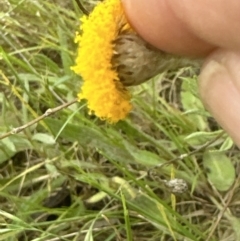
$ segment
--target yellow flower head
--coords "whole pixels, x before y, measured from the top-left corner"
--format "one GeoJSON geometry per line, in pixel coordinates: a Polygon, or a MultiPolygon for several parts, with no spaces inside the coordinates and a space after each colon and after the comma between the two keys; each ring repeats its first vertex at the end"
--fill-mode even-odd
{"type": "Polygon", "coordinates": [[[72,68],[74,72],[82,76],[84,82],[80,93],[78,94],[79,100],[86,98],[89,111],[99,117],[113,123],[118,121],[126,117],[132,107],[130,103],[130,94],[120,81],[117,72],[112,68],[111,61],[113,55],[114,47],[113,41],[115,40],[122,27],[126,25],[127,23],[120,0],[106,0],[98,4],[90,15],[81,18],[81,26],[82,36],[78,32],[75,41],[79,44],[76,65],[72,68]]]}

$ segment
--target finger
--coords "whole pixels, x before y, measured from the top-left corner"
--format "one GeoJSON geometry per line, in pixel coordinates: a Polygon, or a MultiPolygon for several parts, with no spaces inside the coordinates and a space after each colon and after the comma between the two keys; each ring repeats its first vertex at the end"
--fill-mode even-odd
{"type": "Polygon", "coordinates": [[[240,49],[240,7],[240,0],[210,0],[212,1],[206,0],[195,1],[189,0],[169,0],[169,4],[172,10],[179,20],[180,21],[187,25],[189,30],[198,36],[202,39],[218,47],[223,48],[235,49],[240,49]]]}
{"type": "Polygon", "coordinates": [[[135,30],[148,42],[160,49],[170,53],[189,55],[205,55],[210,52],[213,48],[213,46],[203,41],[188,30],[186,26],[180,21],[176,17],[176,16],[167,3],[168,0],[164,1],[158,0],[150,0],[146,1],[142,0],[123,0],[123,2],[128,20],[135,30]]]}
{"type": "Polygon", "coordinates": [[[240,31],[240,1],[236,0],[231,0],[227,1],[223,0],[204,0],[200,1],[184,0],[150,0],[146,1],[142,0],[122,0],[124,5],[125,11],[130,23],[144,39],[160,49],[177,54],[190,55],[200,55],[204,56],[211,52],[216,46],[236,48],[236,47],[240,46],[240,35],[238,34],[240,31]]]}
{"type": "Polygon", "coordinates": [[[235,53],[230,51],[224,50],[219,50],[211,54],[207,60],[203,68],[199,77],[199,86],[201,97],[206,107],[212,114],[218,122],[230,135],[238,145],[240,147],[240,80],[240,53],[235,53]]]}

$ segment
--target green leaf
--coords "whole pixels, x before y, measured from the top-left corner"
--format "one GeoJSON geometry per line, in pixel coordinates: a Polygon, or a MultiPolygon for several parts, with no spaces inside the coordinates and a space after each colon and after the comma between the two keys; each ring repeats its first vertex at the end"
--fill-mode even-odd
{"type": "Polygon", "coordinates": [[[184,80],[182,84],[181,99],[183,107],[186,112],[185,113],[188,117],[195,125],[199,130],[205,130],[207,127],[206,117],[204,114],[204,108],[202,103],[198,96],[197,89],[197,80],[193,80],[192,78],[181,78],[184,80]]]}
{"type": "Polygon", "coordinates": [[[33,135],[32,140],[35,140],[45,144],[51,145],[55,144],[55,141],[52,135],[47,134],[43,133],[35,133],[37,134],[33,135]]]}
{"type": "Polygon", "coordinates": [[[0,164],[12,157],[17,153],[20,151],[28,149],[32,149],[32,146],[30,142],[26,139],[20,135],[13,135],[1,140],[0,145],[0,164]]]}
{"type": "Polygon", "coordinates": [[[84,241],[94,241],[93,236],[93,228],[95,221],[93,221],[90,226],[88,230],[84,239],[84,241]]]}
{"type": "Polygon", "coordinates": [[[165,162],[161,157],[154,153],[146,150],[141,150],[139,149],[127,142],[125,142],[125,147],[128,151],[133,157],[136,162],[149,167],[154,166],[161,164],[162,164],[165,162]]]}
{"type": "Polygon", "coordinates": [[[1,141],[3,145],[5,145],[6,148],[11,152],[15,153],[16,152],[16,148],[14,144],[10,139],[11,138],[6,138],[2,140],[1,141]]]}
{"type": "Polygon", "coordinates": [[[220,191],[226,191],[231,187],[234,182],[235,178],[235,170],[233,165],[230,159],[226,156],[224,152],[218,151],[206,151],[203,156],[203,162],[204,166],[208,171],[207,176],[209,181],[214,187],[220,191]]]}
{"type": "Polygon", "coordinates": [[[86,203],[90,203],[93,204],[101,201],[107,197],[109,195],[105,192],[101,191],[99,192],[98,192],[86,200],[85,201],[86,203]]]}
{"type": "Polygon", "coordinates": [[[146,150],[137,150],[136,152],[132,153],[132,154],[137,162],[141,163],[142,165],[149,166],[154,166],[165,163],[165,161],[156,154],[152,152],[150,152],[146,150]]]}
{"type": "MultiPolygon", "coordinates": [[[[81,145],[85,147],[88,146],[97,148],[99,152],[100,152],[108,158],[115,161],[124,162],[129,162],[134,161],[132,157],[118,141],[114,139],[109,138],[103,131],[102,133],[100,128],[95,127],[95,129],[91,127],[80,123],[80,124],[76,125],[68,123],[60,133],[60,137],[64,138],[71,141],[77,141],[81,145]]],[[[66,122],[58,120],[49,118],[44,121],[49,127],[54,135],[57,135],[62,127],[66,122]]]]}
{"type": "Polygon", "coordinates": [[[203,131],[195,132],[191,134],[186,137],[185,136],[185,141],[189,144],[193,146],[199,145],[203,145],[207,143],[206,142],[210,141],[217,137],[222,131],[223,130],[218,130],[220,131],[210,132],[205,132],[203,131]]]}
{"type": "Polygon", "coordinates": [[[223,143],[220,148],[220,151],[226,151],[230,149],[231,149],[234,144],[234,143],[230,137],[227,137],[225,141],[223,143]]]}

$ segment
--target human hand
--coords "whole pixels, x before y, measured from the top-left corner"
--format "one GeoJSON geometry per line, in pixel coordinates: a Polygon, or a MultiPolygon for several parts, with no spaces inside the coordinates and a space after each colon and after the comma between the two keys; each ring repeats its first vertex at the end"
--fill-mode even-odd
{"type": "Polygon", "coordinates": [[[206,107],[212,114],[223,128],[227,131],[239,147],[240,145],[240,41],[240,1],[236,0],[231,0],[227,1],[221,0],[203,0],[199,1],[183,0],[122,0],[128,20],[137,33],[143,38],[154,46],[164,51],[175,54],[189,56],[204,57],[205,61],[199,77],[199,89],[201,97],[206,107]]]}

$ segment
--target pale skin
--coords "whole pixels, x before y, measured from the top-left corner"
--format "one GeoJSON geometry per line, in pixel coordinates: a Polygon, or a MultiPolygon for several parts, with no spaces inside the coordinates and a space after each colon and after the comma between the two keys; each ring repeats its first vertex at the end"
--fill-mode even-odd
{"type": "Polygon", "coordinates": [[[219,123],[229,134],[240,148],[240,0],[144,0],[122,0],[128,20],[134,29],[148,42],[162,50],[179,55],[204,57],[205,61],[199,77],[199,89],[203,103],[219,123]]]}

